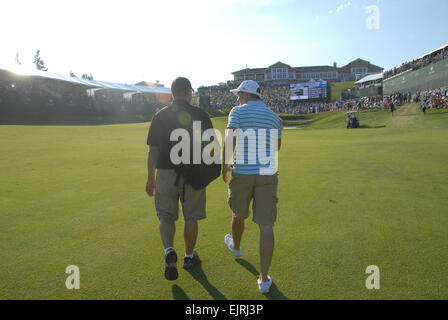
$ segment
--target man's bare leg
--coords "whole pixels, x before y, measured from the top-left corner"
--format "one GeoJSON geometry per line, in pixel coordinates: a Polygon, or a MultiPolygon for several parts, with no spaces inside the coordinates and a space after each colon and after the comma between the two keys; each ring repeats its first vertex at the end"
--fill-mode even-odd
{"type": "Polygon", "coordinates": [[[268,282],[268,273],[270,265],[272,260],[274,247],[274,234],[272,226],[259,226],[260,230],[260,264],[261,270],[260,277],[262,282],[268,282]]]}
{"type": "Polygon", "coordinates": [[[231,223],[232,229],[233,247],[235,250],[239,250],[241,241],[245,226],[245,220],[233,216],[232,221],[232,225],[231,223]]]}
{"type": "Polygon", "coordinates": [[[176,229],[174,220],[173,220],[166,218],[161,218],[159,224],[160,233],[163,245],[165,249],[172,247],[174,247],[174,237],[176,229]]]}
{"type": "Polygon", "coordinates": [[[184,237],[186,252],[187,256],[193,254],[197,239],[198,233],[198,222],[196,221],[185,221],[184,232],[184,237]]]}

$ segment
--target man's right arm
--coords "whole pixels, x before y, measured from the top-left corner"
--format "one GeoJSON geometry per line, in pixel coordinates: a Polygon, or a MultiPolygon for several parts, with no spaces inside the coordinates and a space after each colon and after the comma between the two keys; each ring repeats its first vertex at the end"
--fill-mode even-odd
{"type": "Polygon", "coordinates": [[[231,160],[232,162],[234,152],[236,145],[236,135],[235,133],[237,129],[233,127],[230,127],[226,129],[226,135],[224,144],[223,149],[223,153],[222,160],[223,158],[222,175],[223,180],[226,184],[228,180],[227,174],[231,171],[230,166],[231,160]]]}
{"type": "Polygon", "coordinates": [[[274,151],[280,151],[282,143],[282,139],[281,138],[277,140],[277,150],[274,151]]]}
{"type": "Polygon", "coordinates": [[[223,180],[226,184],[228,181],[227,174],[231,171],[230,164],[233,158],[234,152],[236,145],[236,130],[240,127],[238,109],[234,107],[231,111],[229,115],[229,121],[228,126],[226,130],[226,135],[224,144],[223,149],[223,153],[222,160],[223,158],[222,175],[223,180]]]}
{"type": "Polygon", "coordinates": [[[157,113],[152,119],[150,128],[148,133],[147,142],[148,147],[149,145],[149,150],[147,162],[148,178],[147,177],[146,191],[149,196],[152,197],[154,196],[155,184],[156,180],[155,175],[158,157],[160,152],[158,146],[159,145],[160,127],[158,124],[159,123],[156,119],[157,117],[157,113]]]}
{"type": "Polygon", "coordinates": [[[150,146],[150,150],[149,150],[147,163],[148,173],[148,177],[146,187],[146,191],[149,196],[152,197],[154,196],[154,192],[156,183],[156,180],[155,175],[157,162],[159,155],[159,150],[158,148],[154,146],[150,146]]]}
{"type": "Polygon", "coordinates": [[[276,152],[280,151],[282,144],[282,138],[283,124],[282,120],[279,118],[278,132],[278,136],[276,148],[276,152]]]}

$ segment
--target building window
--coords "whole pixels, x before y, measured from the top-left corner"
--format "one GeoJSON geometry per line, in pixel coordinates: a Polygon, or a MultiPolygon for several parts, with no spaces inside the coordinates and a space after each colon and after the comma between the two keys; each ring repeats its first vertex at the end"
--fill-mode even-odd
{"type": "Polygon", "coordinates": [[[337,73],[335,72],[324,72],[320,73],[314,72],[309,73],[298,73],[297,76],[298,79],[307,80],[311,80],[311,79],[315,80],[324,79],[337,79],[337,73]]]}
{"type": "Polygon", "coordinates": [[[368,72],[368,68],[366,67],[353,67],[355,68],[351,68],[352,75],[353,74],[367,74],[368,72]]]}
{"type": "Polygon", "coordinates": [[[286,68],[276,68],[272,69],[272,79],[275,80],[284,79],[288,79],[289,77],[288,73],[288,69],[286,68]]]}

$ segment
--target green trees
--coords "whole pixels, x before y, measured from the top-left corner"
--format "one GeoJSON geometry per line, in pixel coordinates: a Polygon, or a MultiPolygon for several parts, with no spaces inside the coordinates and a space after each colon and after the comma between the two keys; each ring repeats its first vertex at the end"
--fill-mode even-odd
{"type": "Polygon", "coordinates": [[[34,64],[37,70],[46,71],[49,69],[47,67],[46,69],[45,63],[40,56],[40,51],[41,50],[37,49],[34,58],[34,64]]]}

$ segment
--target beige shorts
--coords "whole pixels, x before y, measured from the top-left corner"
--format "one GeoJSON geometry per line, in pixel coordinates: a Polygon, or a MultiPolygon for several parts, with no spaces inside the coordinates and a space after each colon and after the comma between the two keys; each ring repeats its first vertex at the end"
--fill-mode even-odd
{"type": "MultiPolygon", "coordinates": [[[[181,199],[183,192],[183,180],[181,177],[177,186],[175,186],[176,174],[174,170],[166,170],[158,169],[157,172],[155,194],[155,204],[157,215],[159,219],[166,218],[177,221],[179,217],[179,202],[181,199]]],[[[206,218],[206,190],[195,190],[189,185],[185,185],[185,195],[184,202],[182,202],[182,209],[185,221],[198,221],[206,218]]]]}
{"type": "Polygon", "coordinates": [[[256,224],[264,226],[273,226],[277,217],[277,206],[278,200],[277,196],[278,180],[278,175],[265,176],[261,175],[242,175],[233,173],[231,179],[228,192],[229,194],[228,203],[235,217],[243,219],[247,219],[250,215],[249,211],[250,203],[253,199],[252,207],[253,215],[253,220],[256,224]]]}

